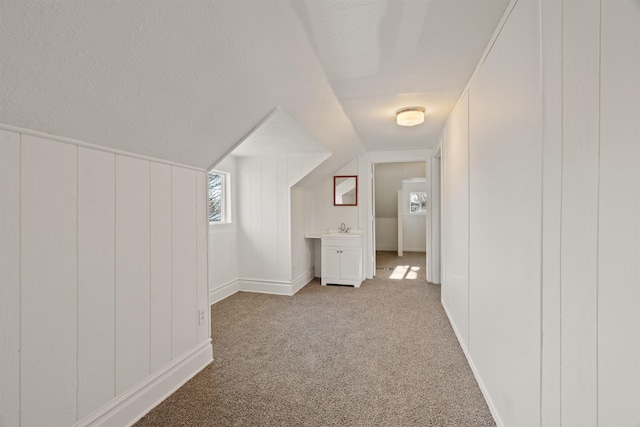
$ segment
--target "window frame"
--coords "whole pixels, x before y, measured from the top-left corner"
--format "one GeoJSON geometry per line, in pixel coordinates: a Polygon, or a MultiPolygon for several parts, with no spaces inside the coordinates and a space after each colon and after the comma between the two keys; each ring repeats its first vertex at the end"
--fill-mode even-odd
{"type": "Polygon", "coordinates": [[[428,209],[428,195],[426,191],[408,191],[408,213],[411,215],[427,215],[428,209]],[[417,194],[420,201],[422,195],[424,197],[424,206],[420,202],[418,211],[412,211],[412,194],[417,194]]]}
{"type": "Polygon", "coordinates": [[[217,170],[209,170],[207,173],[207,191],[208,221],[210,225],[222,225],[231,223],[230,198],[230,173],[217,170]],[[220,221],[211,220],[210,201],[209,193],[210,191],[210,186],[209,175],[217,175],[221,177],[220,192],[221,192],[220,203],[220,221]]]}

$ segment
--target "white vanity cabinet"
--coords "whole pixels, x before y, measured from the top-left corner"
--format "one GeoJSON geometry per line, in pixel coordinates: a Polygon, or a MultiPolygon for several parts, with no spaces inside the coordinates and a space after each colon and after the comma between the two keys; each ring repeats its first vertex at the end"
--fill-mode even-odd
{"type": "Polygon", "coordinates": [[[360,287],[362,280],[362,234],[347,234],[337,234],[323,235],[321,238],[321,285],[338,284],[351,285],[355,287],[360,287]]]}

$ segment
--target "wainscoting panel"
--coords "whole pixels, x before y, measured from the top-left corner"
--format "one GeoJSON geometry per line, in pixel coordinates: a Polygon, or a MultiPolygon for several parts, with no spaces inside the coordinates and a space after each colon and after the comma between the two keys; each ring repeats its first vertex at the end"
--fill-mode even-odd
{"type": "MultiPolygon", "coordinates": [[[[278,219],[284,215],[279,214],[279,199],[278,164],[277,159],[264,159],[261,163],[261,171],[258,171],[261,183],[261,190],[260,194],[261,202],[261,210],[258,212],[260,217],[253,220],[259,221],[258,226],[262,234],[260,252],[262,255],[262,276],[257,276],[268,280],[274,280],[283,279],[278,270],[278,253],[285,246],[278,246],[280,234],[284,233],[288,235],[287,230],[279,230],[278,223],[278,219]]],[[[252,194],[252,200],[258,195],[252,194]]]]}
{"type": "Polygon", "coordinates": [[[149,375],[150,307],[149,299],[150,281],[150,248],[149,161],[117,155],[116,160],[116,345],[116,394],[122,393],[149,375]]]}
{"type": "Polygon", "coordinates": [[[61,137],[0,125],[0,312],[0,351],[0,425],[15,426],[124,425],[131,424],[212,360],[208,318],[199,326],[197,315],[198,303],[207,311],[207,292],[205,171],[119,152],[61,137]],[[172,331],[180,332],[178,356],[172,357],[172,331]]]}
{"type": "Polygon", "coordinates": [[[197,248],[196,205],[196,171],[175,166],[172,169],[172,278],[173,285],[172,302],[173,323],[172,332],[172,356],[177,357],[197,344],[197,295],[196,291],[197,275],[196,252],[197,248]]]}
{"type": "Polygon", "coordinates": [[[115,357],[113,351],[115,312],[115,154],[78,147],[78,419],[84,418],[115,397],[115,357]]]}
{"type": "Polygon", "coordinates": [[[171,166],[152,162],[150,166],[150,315],[150,373],[154,372],[171,361],[172,355],[172,237],[171,191],[172,189],[171,166]]]}
{"type": "Polygon", "coordinates": [[[76,391],[77,385],[77,210],[77,147],[28,135],[22,135],[21,206],[21,291],[20,303],[21,323],[21,426],[62,426],[75,424],[77,413],[76,391]]]}
{"type": "Polygon", "coordinates": [[[205,172],[197,171],[196,184],[196,237],[197,241],[196,260],[196,270],[198,322],[197,342],[200,343],[207,340],[211,335],[210,326],[210,315],[208,289],[208,231],[209,227],[208,222],[208,203],[207,178],[205,172]],[[200,321],[200,313],[204,311],[204,319],[200,321]]]}
{"type": "Polygon", "coordinates": [[[0,402],[0,412],[3,422],[10,426],[19,425],[20,413],[20,313],[19,309],[20,291],[20,134],[6,131],[0,129],[0,201],[0,269],[0,345],[0,402]]]}

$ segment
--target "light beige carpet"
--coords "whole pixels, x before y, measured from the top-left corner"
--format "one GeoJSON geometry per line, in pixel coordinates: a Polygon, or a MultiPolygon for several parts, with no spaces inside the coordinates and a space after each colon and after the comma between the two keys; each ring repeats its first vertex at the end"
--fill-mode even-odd
{"type": "Polygon", "coordinates": [[[424,254],[407,253],[400,259],[392,253],[380,253],[376,279],[365,281],[359,289],[339,286],[322,286],[316,279],[292,297],[239,292],[211,307],[215,361],[136,424],[143,426],[494,426],[494,422],[440,303],[440,287],[424,281],[424,254]],[[399,275],[408,266],[402,279],[390,279],[394,271],[399,275]]]}

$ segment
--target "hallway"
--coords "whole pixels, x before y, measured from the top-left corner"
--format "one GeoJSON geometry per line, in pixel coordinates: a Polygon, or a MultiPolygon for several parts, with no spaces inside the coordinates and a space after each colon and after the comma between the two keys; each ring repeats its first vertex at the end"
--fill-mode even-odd
{"type": "Polygon", "coordinates": [[[152,411],[136,425],[142,426],[175,425],[287,425],[412,426],[491,426],[495,424],[440,303],[440,286],[424,282],[424,254],[408,253],[401,259],[385,252],[379,259],[378,275],[372,280],[365,281],[359,289],[343,286],[321,286],[317,278],[292,297],[240,292],[212,306],[214,362],[152,411]],[[392,278],[397,266],[401,267],[403,279],[392,278]]]}

